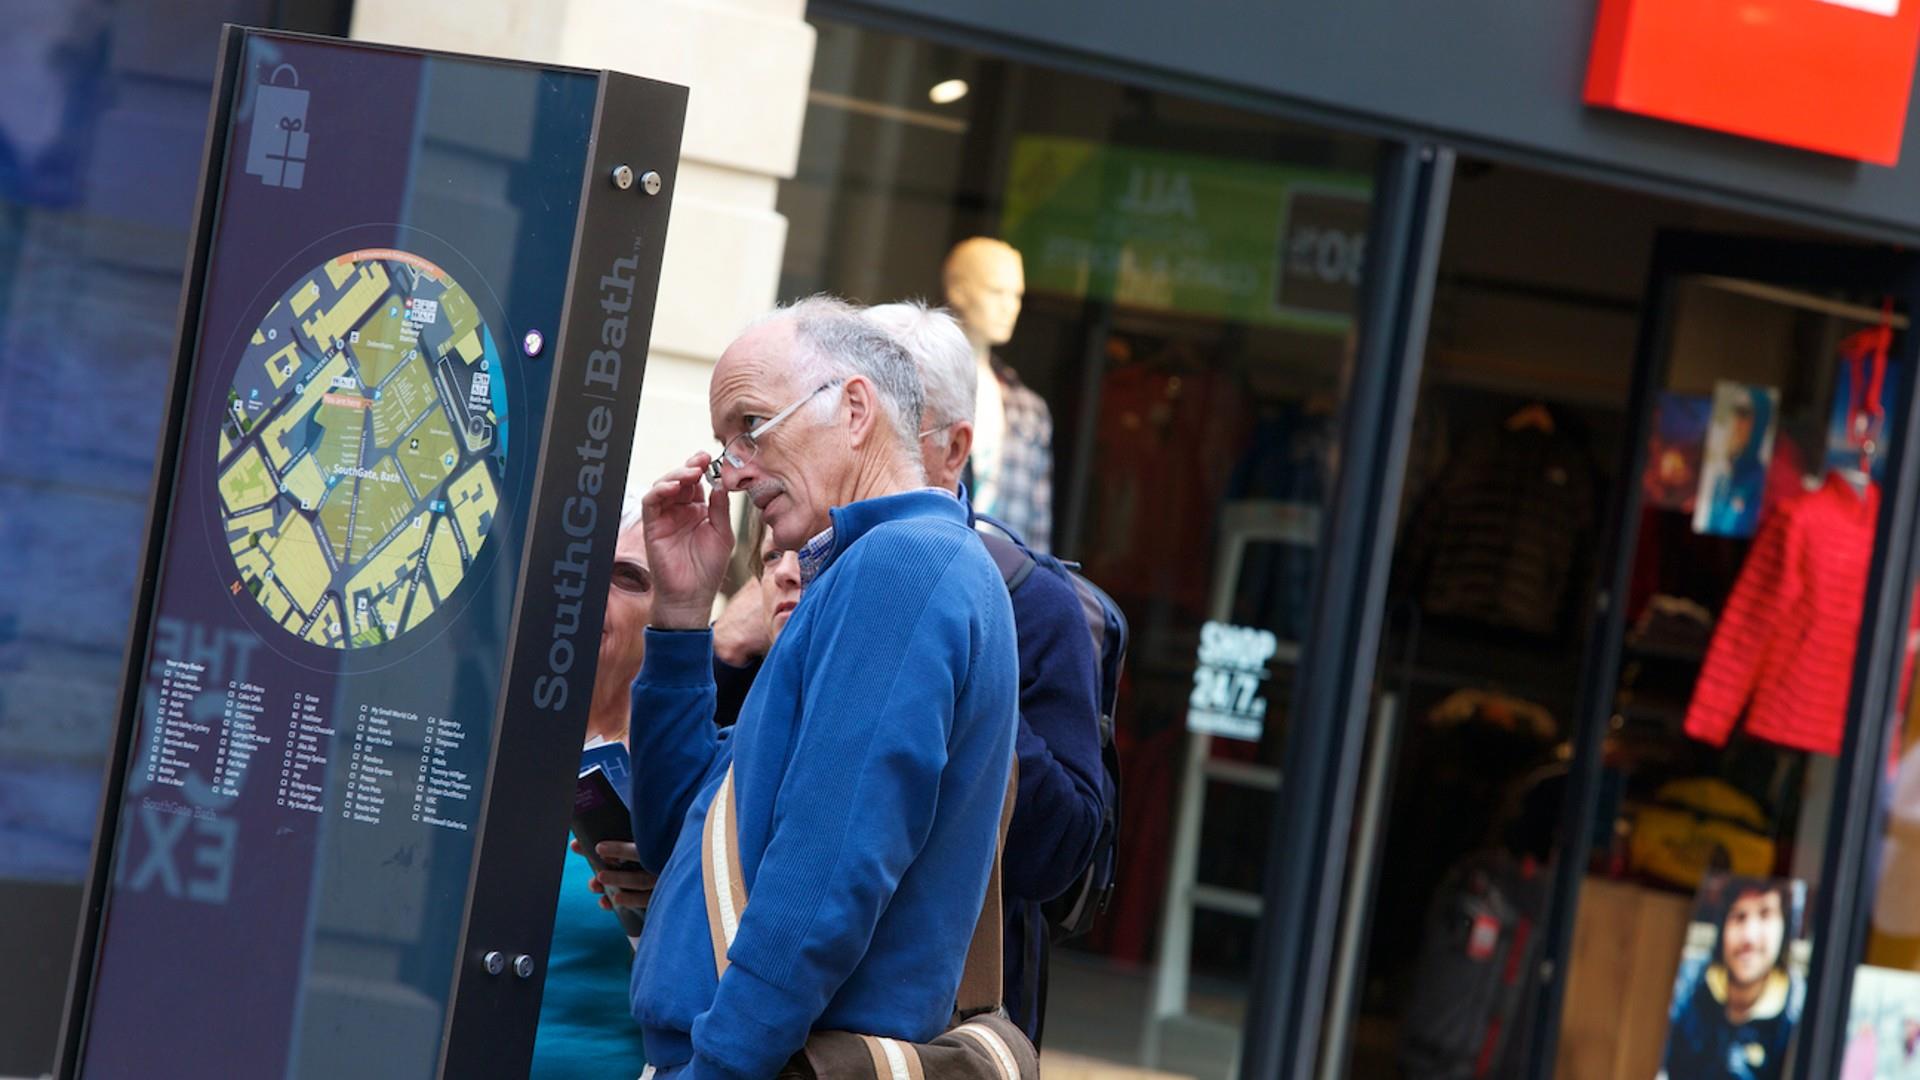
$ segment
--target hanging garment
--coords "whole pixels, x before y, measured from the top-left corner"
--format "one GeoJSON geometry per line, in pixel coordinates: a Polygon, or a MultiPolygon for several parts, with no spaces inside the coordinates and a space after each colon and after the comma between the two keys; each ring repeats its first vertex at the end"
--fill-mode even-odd
{"type": "Polygon", "coordinates": [[[1690,736],[1716,746],[1724,745],[1744,709],[1749,735],[1785,746],[1834,755],[1841,747],[1878,508],[1879,488],[1869,485],[1863,494],[1837,476],[1830,476],[1820,489],[1788,503],[1769,519],[1756,541],[1721,618],[1687,714],[1685,729],[1690,736]]]}
{"type": "Polygon", "coordinates": [[[1627,637],[1628,643],[1636,648],[1664,650],[1671,653],[1702,655],[1710,645],[1714,620],[1710,611],[1693,601],[1658,593],[1652,597],[1627,637]]]}
{"type": "Polygon", "coordinates": [[[1569,586],[1595,519],[1596,486],[1590,460],[1578,442],[1564,433],[1532,428],[1502,428],[1477,434],[1460,447],[1416,522],[1412,549],[1424,576],[1417,595],[1428,615],[1462,618],[1543,635],[1559,630],[1569,586]]]}
{"type": "MultiPolygon", "coordinates": [[[[1253,427],[1250,445],[1237,462],[1227,484],[1228,499],[1273,499],[1318,509],[1324,504],[1331,474],[1337,428],[1332,414],[1311,412],[1297,403],[1286,403],[1253,427]]],[[[1255,543],[1244,550],[1230,619],[1234,624],[1270,628],[1284,640],[1299,641],[1305,632],[1305,618],[1320,554],[1311,545],[1255,543]]]]}
{"type": "Polygon", "coordinates": [[[1496,691],[1464,689],[1454,692],[1428,712],[1428,721],[1438,728],[1471,722],[1482,723],[1525,737],[1547,741],[1557,738],[1558,726],[1549,710],[1539,704],[1496,691]]]}
{"type": "MultiPolygon", "coordinates": [[[[1694,601],[1713,611],[1722,608],[1751,542],[1735,538],[1697,534],[1692,528],[1692,517],[1648,505],[1642,511],[1629,590],[1628,613],[1643,612],[1651,597],[1660,592],[1694,601]]],[[[1786,432],[1777,434],[1758,526],[1764,530],[1773,512],[1807,494],[1808,457],[1786,432]]]]}
{"type": "Polygon", "coordinates": [[[1014,370],[996,357],[992,358],[992,371],[996,380],[980,403],[997,396],[1001,423],[993,429],[993,445],[975,444],[973,508],[1006,523],[1037,551],[1050,551],[1052,517],[1053,421],[1045,399],[1021,382],[1014,370]]]}
{"type": "Polygon", "coordinates": [[[986,510],[998,496],[1000,463],[1006,436],[1005,395],[992,358],[989,354],[978,363],[974,423],[974,439],[968,465],[971,472],[966,482],[976,508],[986,510]]]}

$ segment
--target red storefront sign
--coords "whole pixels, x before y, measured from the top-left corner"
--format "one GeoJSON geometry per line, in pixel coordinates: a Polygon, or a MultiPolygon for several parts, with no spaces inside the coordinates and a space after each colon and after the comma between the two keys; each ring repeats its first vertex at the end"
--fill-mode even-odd
{"type": "Polygon", "coordinates": [[[1586,102],[1883,165],[1897,163],[1920,41],[1920,0],[1601,0],[1585,94],[1586,102]]]}

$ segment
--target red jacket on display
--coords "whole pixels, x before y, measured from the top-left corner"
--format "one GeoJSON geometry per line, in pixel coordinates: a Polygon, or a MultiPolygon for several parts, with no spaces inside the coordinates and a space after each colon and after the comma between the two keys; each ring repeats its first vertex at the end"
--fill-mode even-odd
{"type": "Polygon", "coordinates": [[[1763,525],[1721,617],[1685,721],[1687,734],[1715,746],[1723,745],[1745,709],[1748,734],[1783,746],[1835,755],[1841,748],[1880,496],[1871,484],[1863,495],[1839,476],[1830,476],[1820,489],[1784,504],[1763,525]]]}

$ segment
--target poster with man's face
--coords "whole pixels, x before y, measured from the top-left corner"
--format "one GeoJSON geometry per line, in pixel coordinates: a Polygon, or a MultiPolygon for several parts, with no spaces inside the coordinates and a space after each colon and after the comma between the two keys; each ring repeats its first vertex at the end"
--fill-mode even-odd
{"type": "Polygon", "coordinates": [[[1680,958],[1669,1015],[1670,1026],[1661,1076],[1664,1080],[1776,1080],[1784,1075],[1804,1002],[1810,944],[1803,938],[1805,883],[1789,879],[1762,879],[1710,873],[1699,890],[1685,947],[1680,958]]]}

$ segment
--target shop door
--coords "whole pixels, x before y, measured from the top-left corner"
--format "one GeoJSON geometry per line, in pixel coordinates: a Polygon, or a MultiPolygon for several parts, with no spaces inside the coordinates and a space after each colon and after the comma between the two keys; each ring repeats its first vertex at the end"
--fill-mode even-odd
{"type": "Polygon", "coordinates": [[[1662,1073],[1674,994],[1720,1003],[1721,1021],[1680,1031],[1715,1067],[1667,1070],[1667,1077],[1836,1077],[1848,968],[1861,951],[1842,931],[1863,895],[1868,828],[1904,633],[1906,572],[1915,499],[1911,412],[1920,257],[1887,249],[1749,238],[1768,223],[1730,220],[1719,235],[1674,228],[1710,217],[1696,207],[1477,167],[1456,184],[1413,421],[1395,552],[1351,810],[1346,876],[1317,1061],[1316,1080],[1458,1077],[1647,1080],[1662,1073]],[[1648,253],[1630,261],[1609,252],[1572,265],[1544,253],[1579,249],[1581,208],[1621,247],[1648,253]],[[1766,933],[1722,935],[1723,915],[1737,907],[1766,933]],[[1715,950],[1738,935],[1744,947],[1736,965],[1715,950]]]}
{"type": "Polygon", "coordinates": [[[1880,743],[1890,703],[1910,537],[1887,523],[1912,520],[1913,484],[1909,438],[1915,339],[1909,331],[1920,259],[1897,251],[1672,233],[1658,239],[1644,313],[1629,427],[1600,580],[1567,759],[1565,817],[1551,856],[1552,883],[1537,966],[1516,946],[1514,969],[1543,983],[1540,1017],[1517,1016],[1516,1032],[1532,1029],[1530,1075],[1576,1080],[1665,1075],[1671,1080],[1727,1076],[1729,1055],[1757,1077],[1835,1076],[1818,1023],[1844,978],[1823,978],[1822,945],[1845,937],[1835,913],[1852,909],[1861,843],[1831,843],[1871,806],[1873,769],[1852,767],[1880,743]]]}

